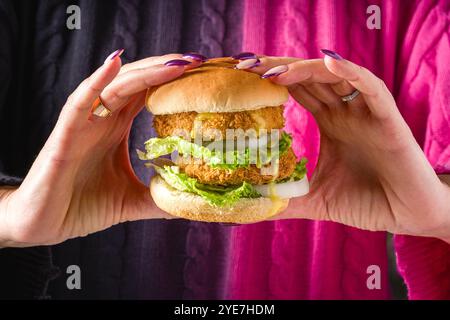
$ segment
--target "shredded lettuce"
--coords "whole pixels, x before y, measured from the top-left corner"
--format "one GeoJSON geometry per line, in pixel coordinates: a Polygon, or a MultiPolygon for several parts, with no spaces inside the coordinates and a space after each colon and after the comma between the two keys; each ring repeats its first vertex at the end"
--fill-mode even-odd
{"type": "Polygon", "coordinates": [[[306,174],[307,171],[306,168],[307,159],[306,158],[302,158],[296,165],[294,170],[292,174],[287,178],[279,180],[277,180],[277,183],[281,183],[293,181],[297,181],[303,179],[306,174]]]}
{"type": "Polygon", "coordinates": [[[141,160],[150,160],[166,155],[170,154],[177,151],[181,154],[190,155],[196,158],[200,158],[209,159],[213,156],[211,150],[203,146],[198,145],[182,138],[177,136],[172,136],[164,138],[152,138],[145,142],[145,146],[146,152],[139,153],[141,160]]]}
{"type": "MultiPolygon", "coordinates": [[[[247,167],[252,163],[251,154],[254,150],[250,150],[247,146],[243,151],[234,150],[230,151],[216,150],[188,141],[176,136],[162,138],[153,138],[148,140],[145,144],[145,152],[137,150],[138,155],[141,160],[152,160],[165,155],[171,154],[176,151],[184,156],[191,156],[197,159],[203,159],[206,163],[212,167],[218,167],[233,170],[240,167],[247,167]]],[[[149,166],[154,167],[158,174],[172,187],[183,192],[189,192],[200,196],[206,200],[209,204],[220,207],[233,204],[242,198],[257,198],[262,196],[252,185],[245,181],[241,184],[237,186],[223,186],[202,184],[196,179],[191,177],[180,171],[179,166],[161,166],[150,163],[149,166]]],[[[263,162],[259,152],[256,165],[259,167],[269,163],[277,156],[283,155],[290,147],[292,142],[292,138],[289,134],[282,132],[277,149],[271,153],[269,148],[263,162]]],[[[292,175],[288,178],[282,180],[276,181],[277,183],[300,180],[306,175],[306,159],[304,158],[298,162],[292,175]]]]}
{"type": "Polygon", "coordinates": [[[216,152],[213,158],[208,161],[208,165],[214,168],[219,168],[231,170],[234,170],[240,167],[248,167],[250,164],[250,148],[245,148],[243,152],[238,151],[236,150],[228,151],[224,153],[216,152]]]}
{"type": "Polygon", "coordinates": [[[200,183],[194,178],[189,177],[184,173],[180,173],[178,166],[165,166],[163,167],[153,166],[157,172],[168,184],[179,191],[188,192],[198,195],[205,199],[209,204],[220,207],[233,204],[242,198],[256,198],[261,196],[253,187],[250,183],[244,182],[239,186],[233,187],[224,187],[208,185],[200,183]]]}
{"type": "MultiPolygon", "coordinates": [[[[197,179],[192,178],[181,172],[178,166],[166,166],[162,167],[150,164],[163,179],[172,187],[180,191],[193,193],[202,197],[210,204],[219,207],[235,204],[240,198],[257,198],[262,196],[252,185],[245,181],[241,184],[237,186],[224,186],[201,184],[197,179]]],[[[276,183],[281,183],[300,180],[306,175],[306,166],[307,161],[305,157],[298,162],[292,175],[288,178],[276,181],[276,183]]]]}
{"type": "Polygon", "coordinates": [[[292,141],[292,137],[286,132],[282,131],[280,139],[278,143],[278,150],[275,149],[275,153],[271,153],[271,149],[264,150],[264,148],[259,149],[259,154],[257,151],[247,148],[242,152],[236,150],[228,151],[223,155],[216,152],[214,155],[214,159],[208,163],[210,166],[233,170],[242,167],[248,167],[250,164],[255,162],[251,157],[252,151],[254,155],[258,154],[255,164],[259,168],[264,165],[269,164],[273,159],[282,155],[291,147],[292,141]],[[228,159],[233,159],[233,161],[228,161],[228,159]],[[263,154],[265,155],[263,158],[263,154]]]}
{"type": "MultiPolygon", "coordinates": [[[[224,151],[212,149],[183,139],[177,136],[171,136],[164,138],[152,138],[145,142],[145,152],[137,150],[138,155],[141,160],[151,160],[166,155],[170,154],[176,151],[185,156],[191,156],[196,159],[203,159],[206,163],[212,167],[217,167],[232,170],[242,167],[246,167],[255,162],[250,156],[258,154],[256,150],[251,150],[247,146],[243,151],[236,150],[224,151]]],[[[277,152],[270,153],[270,148],[264,158],[261,155],[263,150],[260,150],[259,156],[256,159],[256,165],[260,167],[271,162],[272,159],[282,155],[290,148],[292,141],[292,137],[287,133],[283,131],[280,138],[277,152]]]]}
{"type": "Polygon", "coordinates": [[[280,153],[281,155],[285,152],[291,147],[292,143],[292,136],[284,131],[283,130],[279,141],[279,147],[280,153]]]}

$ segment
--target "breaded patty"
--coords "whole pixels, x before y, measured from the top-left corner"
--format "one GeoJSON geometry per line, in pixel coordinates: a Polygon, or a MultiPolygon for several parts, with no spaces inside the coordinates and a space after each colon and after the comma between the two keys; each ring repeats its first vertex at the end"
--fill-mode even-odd
{"type": "Polygon", "coordinates": [[[230,170],[218,168],[213,168],[206,164],[188,164],[180,162],[178,164],[188,176],[196,178],[202,183],[216,185],[236,185],[246,181],[252,184],[263,184],[275,180],[289,177],[294,171],[296,163],[296,157],[291,147],[280,157],[280,158],[277,176],[267,175],[261,175],[261,169],[257,168],[256,165],[251,165],[247,168],[242,167],[234,170],[230,170]]]}
{"type": "Polygon", "coordinates": [[[193,129],[196,121],[196,128],[195,132],[202,135],[205,139],[226,139],[226,129],[241,129],[245,131],[249,129],[255,129],[257,134],[259,129],[280,129],[284,127],[283,106],[277,107],[267,107],[250,111],[223,113],[200,113],[192,112],[164,115],[155,115],[153,119],[153,125],[159,137],[165,137],[175,135],[180,135],[186,138],[191,138],[195,136],[193,129]],[[211,129],[218,130],[215,132],[211,129]]]}

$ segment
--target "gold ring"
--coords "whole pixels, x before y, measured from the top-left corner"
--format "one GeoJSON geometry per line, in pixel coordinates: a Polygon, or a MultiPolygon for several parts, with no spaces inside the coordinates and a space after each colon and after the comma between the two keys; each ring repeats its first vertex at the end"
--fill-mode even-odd
{"type": "Polygon", "coordinates": [[[92,106],[92,114],[96,116],[104,118],[107,117],[111,116],[112,112],[112,111],[105,106],[102,101],[100,97],[97,97],[92,106]]]}

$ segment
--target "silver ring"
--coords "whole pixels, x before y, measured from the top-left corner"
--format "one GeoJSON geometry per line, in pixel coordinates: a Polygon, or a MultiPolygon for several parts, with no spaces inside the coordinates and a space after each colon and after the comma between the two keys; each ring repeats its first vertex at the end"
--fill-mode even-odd
{"type": "Polygon", "coordinates": [[[341,100],[344,102],[348,102],[354,100],[360,93],[360,91],[358,90],[356,90],[349,95],[341,97],[341,100]]]}

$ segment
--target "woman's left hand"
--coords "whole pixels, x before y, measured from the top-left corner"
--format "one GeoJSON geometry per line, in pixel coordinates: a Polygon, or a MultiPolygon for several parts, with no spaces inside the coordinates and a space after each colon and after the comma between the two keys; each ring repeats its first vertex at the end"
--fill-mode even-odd
{"type": "Polygon", "coordinates": [[[439,180],[401,115],[391,94],[382,80],[378,78],[368,70],[342,58],[333,52],[324,50],[330,55],[324,59],[308,60],[274,57],[260,57],[261,65],[248,70],[265,76],[275,83],[287,86],[291,95],[303,106],[311,112],[318,124],[321,136],[319,161],[310,183],[310,193],[303,197],[292,199],[287,210],[274,219],[303,218],[334,221],[369,230],[386,230],[393,233],[450,238],[450,187],[439,180]],[[361,93],[351,101],[344,102],[341,98],[352,93],[357,89],[361,93]]]}
{"type": "Polygon", "coordinates": [[[133,119],[144,106],[147,89],[170,81],[184,74],[187,69],[198,67],[202,62],[188,57],[191,61],[181,60],[182,54],[173,54],[151,57],[130,63],[123,67],[119,57],[122,50],[117,50],[107,58],[104,64],[78,86],[68,99],[62,110],[53,130],[19,188],[11,189],[0,188],[0,247],[23,247],[56,244],[71,238],[82,236],[108,228],[119,223],[144,219],[171,218],[171,216],[159,209],[151,197],[148,187],[138,179],[132,168],[129,156],[128,139],[133,119]]]}

